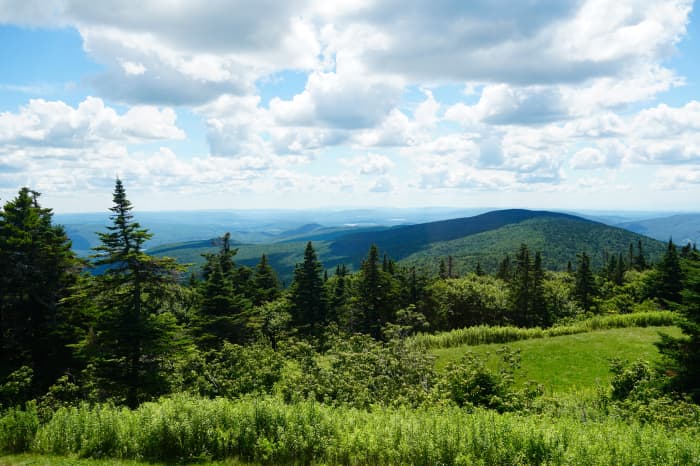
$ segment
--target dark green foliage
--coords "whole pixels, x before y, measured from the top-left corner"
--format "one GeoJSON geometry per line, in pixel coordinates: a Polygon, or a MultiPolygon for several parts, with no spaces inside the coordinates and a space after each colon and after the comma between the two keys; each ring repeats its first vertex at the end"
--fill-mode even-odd
{"type": "Polygon", "coordinates": [[[578,303],[584,311],[589,311],[593,305],[593,301],[597,294],[597,288],[591,267],[589,256],[584,252],[579,255],[578,260],[577,268],[575,272],[575,277],[574,296],[578,303]]]}
{"type": "Polygon", "coordinates": [[[226,341],[237,343],[245,341],[247,333],[246,319],[252,303],[242,294],[248,288],[240,283],[246,280],[241,280],[239,272],[233,261],[236,250],[230,248],[230,236],[228,232],[221,240],[221,247],[217,254],[209,254],[203,270],[204,281],[200,284],[200,301],[199,308],[192,319],[191,331],[198,346],[206,350],[219,347],[226,341]]]}
{"type": "Polygon", "coordinates": [[[75,363],[65,345],[77,341],[79,333],[73,326],[66,328],[67,324],[75,324],[70,308],[62,304],[61,300],[68,296],[70,288],[76,282],[79,264],[71,250],[71,244],[63,228],[52,224],[52,210],[40,207],[38,200],[39,193],[23,187],[16,198],[6,203],[0,211],[0,355],[0,384],[6,376],[25,365],[34,371],[33,383],[24,394],[28,397],[41,393],[68,367],[75,363]]]}
{"type": "Polygon", "coordinates": [[[263,254],[257,266],[256,266],[253,278],[254,294],[254,299],[253,304],[257,305],[277,299],[280,294],[279,285],[275,271],[270,265],[265,254],[263,254]]]}
{"type": "MultiPolygon", "coordinates": [[[[666,358],[669,365],[668,370],[673,377],[673,384],[675,389],[690,394],[696,402],[700,402],[700,255],[694,252],[690,258],[684,261],[685,276],[682,297],[683,304],[680,308],[681,318],[678,324],[681,328],[684,335],[678,339],[664,334],[658,346],[660,351],[666,358]]],[[[673,260],[665,260],[661,262],[667,264],[673,260]]],[[[671,276],[676,277],[675,270],[671,276]]],[[[674,286],[669,289],[675,290],[674,286]]]]}
{"type": "Polygon", "coordinates": [[[280,298],[274,301],[267,302],[255,308],[248,322],[248,327],[258,334],[259,338],[269,343],[272,349],[276,350],[279,342],[287,337],[292,333],[291,325],[290,302],[285,298],[280,298]]]}
{"type": "Polygon", "coordinates": [[[183,333],[170,310],[177,290],[181,269],[172,259],[151,257],[143,251],[143,243],[152,236],[133,219],[132,208],[121,182],[117,179],[114,193],[111,222],[107,233],[99,233],[101,245],[95,248],[95,265],[106,267],[103,273],[95,277],[90,291],[94,300],[96,313],[94,329],[83,344],[82,352],[94,366],[94,377],[101,391],[98,397],[110,397],[134,407],[143,401],[169,391],[168,378],[173,368],[173,360],[186,344],[183,333]]]}
{"type": "Polygon", "coordinates": [[[219,350],[203,355],[199,353],[193,354],[178,370],[178,376],[181,390],[213,398],[218,396],[230,398],[240,397],[247,394],[263,395],[271,393],[275,383],[280,380],[285,359],[267,344],[255,344],[242,346],[225,342],[219,350]]]}
{"type": "Polygon", "coordinates": [[[30,399],[32,391],[34,372],[29,366],[23,366],[8,375],[0,386],[0,410],[10,407],[21,405],[30,399]]]}
{"type": "Polygon", "coordinates": [[[301,264],[297,264],[294,274],[294,281],[291,286],[289,296],[291,307],[292,323],[304,334],[320,335],[327,320],[328,302],[322,277],[323,267],[319,261],[311,242],[307,242],[304,256],[304,260],[301,264]]]}
{"type": "Polygon", "coordinates": [[[512,274],[512,268],[509,255],[505,255],[503,259],[500,261],[497,272],[496,276],[502,280],[507,281],[511,280],[512,274]]]}
{"type": "Polygon", "coordinates": [[[379,263],[379,253],[376,245],[371,245],[367,258],[362,263],[357,285],[357,296],[361,313],[361,319],[360,330],[378,339],[381,335],[381,329],[384,324],[393,320],[396,302],[397,283],[389,273],[382,270],[379,263]]]}
{"type": "Polygon", "coordinates": [[[667,247],[666,253],[658,264],[655,271],[656,273],[652,278],[652,282],[650,285],[650,291],[651,297],[659,298],[667,305],[681,302],[683,285],[683,273],[681,268],[680,259],[674,243],[670,240],[667,247]]]}
{"type": "Polygon", "coordinates": [[[432,330],[446,330],[483,324],[495,325],[503,322],[508,310],[508,296],[506,284],[501,280],[488,275],[480,277],[473,274],[468,274],[460,278],[447,280],[437,280],[427,288],[428,297],[424,306],[426,316],[431,324],[432,330]]]}
{"type": "Polygon", "coordinates": [[[537,252],[533,261],[527,246],[522,244],[516,258],[516,266],[510,284],[510,309],[509,318],[515,325],[524,327],[547,326],[551,324],[547,306],[544,299],[544,273],[542,266],[541,254],[537,252]]]}

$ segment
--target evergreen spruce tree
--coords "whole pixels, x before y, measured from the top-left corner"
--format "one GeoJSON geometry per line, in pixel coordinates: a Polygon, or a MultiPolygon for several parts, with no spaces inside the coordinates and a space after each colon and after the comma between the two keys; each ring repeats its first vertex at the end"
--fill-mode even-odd
{"type": "Polygon", "coordinates": [[[295,265],[294,280],[290,288],[290,295],[292,322],[304,334],[320,335],[327,319],[328,301],[326,295],[322,276],[323,268],[317,257],[311,242],[309,241],[305,249],[303,263],[295,265]]]}
{"type": "Polygon", "coordinates": [[[514,273],[510,283],[510,308],[511,318],[514,324],[520,326],[527,326],[532,300],[532,263],[528,248],[525,244],[521,245],[515,260],[516,264],[514,273]]]}
{"type": "Polygon", "coordinates": [[[594,277],[591,269],[589,256],[584,252],[578,256],[579,262],[575,274],[575,279],[574,296],[579,304],[585,311],[589,311],[593,303],[593,299],[597,294],[597,289],[594,277]]]}
{"type": "Polygon", "coordinates": [[[241,279],[233,259],[238,250],[230,248],[230,234],[226,233],[220,240],[220,249],[217,253],[204,255],[206,261],[203,267],[203,274],[205,278],[200,285],[200,304],[191,324],[191,332],[197,344],[200,348],[208,350],[221,347],[225,341],[232,343],[243,343],[246,338],[247,328],[246,321],[251,304],[241,291],[248,287],[235,286],[236,281],[241,279]]]}
{"type": "Polygon", "coordinates": [[[510,257],[506,254],[499,264],[498,269],[496,276],[502,280],[506,281],[510,281],[512,277],[512,270],[510,257]]]}
{"type": "Polygon", "coordinates": [[[635,256],[634,267],[638,270],[646,270],[647,266],[646,260],[644,256],[643,248],[641,239],[639,239],[637,245],[638,254],[635,256]]]}
{"type": "Polygon", "coordinates": [[[534,326],[547,327],[552,324],[546,304],[544,293],[544,271],[542,265],[541,253],[537,251],[534,259],[532,271],[532,282],[531,299],[528,317],[526,323],[527,326],[534,326]]]}
{"type": "Polygon", "coordinates": [[[622,286],[624,281],[624,274],[626,270],[626,266],[624,262],[623,253],[619,253],[617,261],[617,265],[615,271],[614,279],[613,280],[616,285],[622,286]]]}
{"type": "Polygon", "coordinates": [[[183,332],[170,312],[178,286],[178,280],[183,269],[171,259],[147,256],[143,249],[144,243],[153,236],[134,221],[131,204],[127,197],[121,180],[117,179],[114,192],[111,222],[107,232],[99,234],[101,244],[95,248],[95,265],[103,268],[103,273],[95,277],[93,293],[97,314],[93,333],[86,342],[84,349],[91,358],[99,384],[106,396],[111,396],[131,407],[137,406],[140,402],[168,392],[168,382],[174,359],[186,346],[183,332]]]}
{"type": "Polygon", "coordinates": [[[16,198],[6,203],[0,211],[0,355],[0,385],[5,376],[25,365],[33,371],[33,393],[25,393],[29,397],[42,393],[73,362],[66,344],[76,342],[78,335],[65,305],[60,301],[67,296],[77,279],[79,263],[71,249],[71,243],[62,227],[52,224],[52,211],[39,205],[39,193],[23,187],[16,198]]]}
{"type": "Polygon", "coordinates": [[[482,268],[480,262],[481,261],[477,261],[477,264],[475,269],[475,273],[477,276],[481,276],[485,275],[485,273],[482,268]]]}
{"type": "Polygon", "coordinates": [[[675,374],[672,381],[675,389],[679,391],[691,394],[696,402],[700,402],[700,255],[694,251],[684,263],[685,278],[682,294],[682,305],[679,310],[682,317],[678,324],[684,335],[680,337],[673,337],[663,334],[661,340],[657,345],[660,351],[665,357],[666,363],[670,364],[669,371],[675,374]]]}
{"type": "Polygon", "coordinates": [[[275,272],[268,262],[267,257],[264,253],[255,269],[253,280],[255,295],[254,304],[259,305],[265,302],[273,301],[279,297],[280,293],[278,280],[275,272]]]}
{"type": "Polygon", "coordinates": [[[440,261],[438,275],[440,279],[445,279],[449,278],[447,267],[445,262],[443,258],[440,261]]]}
{"type": "Polygon", "coordinates": [[[666,253],[656,267],[655,275],[653,277],[652,296],[659,298],[667,305],[671,303],[680,303],[682,299],[683,279],[683,274],[678,253],[672,240],[669,240],[666,253]]]}
{"type": "Polygon", "coordinates": [[[379,255],[377,247],[373,244],[370,248],[367,258],[362,262],[358,284],[359,300],[362,313],[362,330],[376,338],[380,338],[382,326],[392,320],[393,316],[396,284],[389,273],[383,271],[379,264],[379,255]]]}

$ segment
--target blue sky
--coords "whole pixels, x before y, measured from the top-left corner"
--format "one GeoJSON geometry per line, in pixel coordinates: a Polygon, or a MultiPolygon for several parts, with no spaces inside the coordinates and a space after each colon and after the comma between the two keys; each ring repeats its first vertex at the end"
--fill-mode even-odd
{"type": "Polygon", "coordinates": [[[24,185],[43,192],[43,203],[59,212],[101,211],[109,207],[114,176],[121,177],[137,209],[152,210],[390,206],[522,207],[564,209],[695,211],[700,187],[700,20],[691,0],[662,0],[491,2],[439,2],[423,0],[343,1],[298,0],[178,1],[0,0],[0,199],[9,199],[24,185]]]}

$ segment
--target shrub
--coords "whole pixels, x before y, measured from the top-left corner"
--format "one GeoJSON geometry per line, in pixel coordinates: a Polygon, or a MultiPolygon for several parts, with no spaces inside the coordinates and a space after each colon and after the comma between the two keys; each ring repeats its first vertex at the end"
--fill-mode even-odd
{"type": "Polygon", "coordinates": [[[487,365],[489,355],[481,356],[471,352],[466,353],[458,363],[448,363],[437,385],[436,390],[438,398],[446,399],[462,407],[471,407],[478,406],[496,410],[500,412],[514,410],[520,408],[526,400],[541,393],[541,390],[528,385],[524,391],[515,391],[514,386],[514,373],[520,366],[520,356],[518,351],[512,351],[507,346],[496,351],[499,362],[497,370],[490,369],[487,365]]]}
{"type": "Polygon", "coordinates": [[[35,407],[33,403],[29,403],[24,410],[17,407],[9,408],[0,418],[0,452],[5,453],[18,453],[27,451],[32,443],[36,434],[39,424],[39,419],[35,407]]]}

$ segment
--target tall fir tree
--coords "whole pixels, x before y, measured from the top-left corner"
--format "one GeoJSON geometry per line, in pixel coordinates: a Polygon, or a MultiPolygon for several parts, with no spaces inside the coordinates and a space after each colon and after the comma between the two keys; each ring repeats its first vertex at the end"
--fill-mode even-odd
{"type": "Polygon", "coordinates": [[[25,365],[33,370],[33,395],[40,394],[72,363],[71,352],[65,347],[69,343],[75,343],[78,336],[66,306],[61,303],[76,282],[80,264],[71,249],[71,243],[62,227],[52,224],[52,209],[42,208],[38,201],[40,194],[27,188],[22,188],[16,198],[6,203],[0,211],[0,354],[0,384],[5,376],[25,365]]]}
{"type": "Polygon", "coordinates": [[[503,259],[500,261],[497,272],[496,276],[502,280],[506,281],[510,281],[512,277],[512,268],[510,258],[508,255],[505,255],[503,259]]]}
{"type": "Polygon", "coordinates": [[[591,268],[589,256],[583,251],[578,257],[578,263],[577,268],[574,274],[575,279],[574,296],[577,301],[584,311],[589,311],[592,307],[595,296],[597,296],[597,288],[594,276],[591,268]]]}
{"type": "Polygon", "coordinates": [[[244,343],[248,327],[246,323],[247,313],[251,307],[251,303],[239,289],[246,287],[235,287],[236,280],[240,278],[233,259],[238,250],[230,248],[230,234],[226,233],[219,241],[220,247],[218,252],[204,255],[206,261],[203,267],[203,276],[205,277],[200,286],[200,304],[191,324],[191,332],[198,346],[203,349],[208,350],[219,348],[227,341],[231,343],[244,343]]]}
{"type": "Polygon", "coordinates": [[[532,282],[531,299],[529,313],[526,324],[528,326],[534,326],[547,327],[551,325],[552,321],[547,308],[544,291],[544,271],[542,265],[541,253],[538,250],[535,254],[532,271],[532,282]]]}
{"type": "Polygon", "coordinates": [[[310,240],[305,249],[303,262],[295,266],[294,279],[289,292],[291,307],[292,321],[302,334],[320,335],[326,323],[327,318],[328,302],[326,295],[322,276],[324,268],[318,258],[310,240]]]}
{"type": "Polygon", "coordinates": [[[257,305],[277,299],[280,295],[279,284],[276,273],[270,264],[269,264],[267,256],[263,254],[255,269],[253,278],[254,296],[253,304],[257,305]]]}
{"type": "Polygon", "coordinates": [[[438,277],[441,279],[445,279],[449,278],[448,269],[447,271],[447,266],[444,259],[441,259],[439,264],[438,277]]]}
{"type": "Polygon", "coordinates": [[[522,243],[515,259],[516,265],[510,284],[510,316],[514,324],[524,327],[539,325],[541,319],[538,313],[545,312],[543,293],[543,275],[540,255],[536,254],[537,260],[534,264],[527,246],[522,243]]]}
{"type": "Polygon", "coordinates": [[[670,306],[674,303],[680,303],[682,300],[683,278],[683,274],[678,253],[675,245],[672,240],[669,240],[666,253],[656,267],[655,273],[652,277],[653,286],[651,286],[652,296],[661,299],[665,306],[670,306]]]}
{"type": "Polygon", "coordinates": [[[171,311],[178,287],[178,281],[183,268],[170,258],[155,258],[144,253],[144,243],[153,236],[134,220],[132,203],[127,199],[122,182],[117,178],[113,198],[111,221],[106,233],[99,233],[101,244],[94,248],[95,265],[103,268],[103,272],[95,277],[92,292],[97,313],[94,328],[83,349],[90,358],[98,384],[107,393],[133,408],[143,401],[167,392],[174,359],[187,345],[183,329],[179,327],[171,311]]]}
{"type": "Polygon", "coordinates": [[[679,309],[681,317],[678,324],[684,334],[677,338],[666,334],[661,335],[661,340],[657,345],[669,366],[667,372],[674,374],[672,378],[673,388],[679,391],[691,394],[695,402],[700,402],[700,255],[694,251],[683,261],[684,275],[684,288],[682,292],[682,304],[679,309]]]}
{"type": "Polygon", "coordinates": [[[382,326],[392,320],[393,316],[395,297],[394,293],[397,286],[390,274],[382,270],[379,263],[379,251],[374,243],[370,248],[366,259],[362,261],[358,282],[358,292],[362,315],[362,330],[375,338],[380,338],[382,326]]]}

